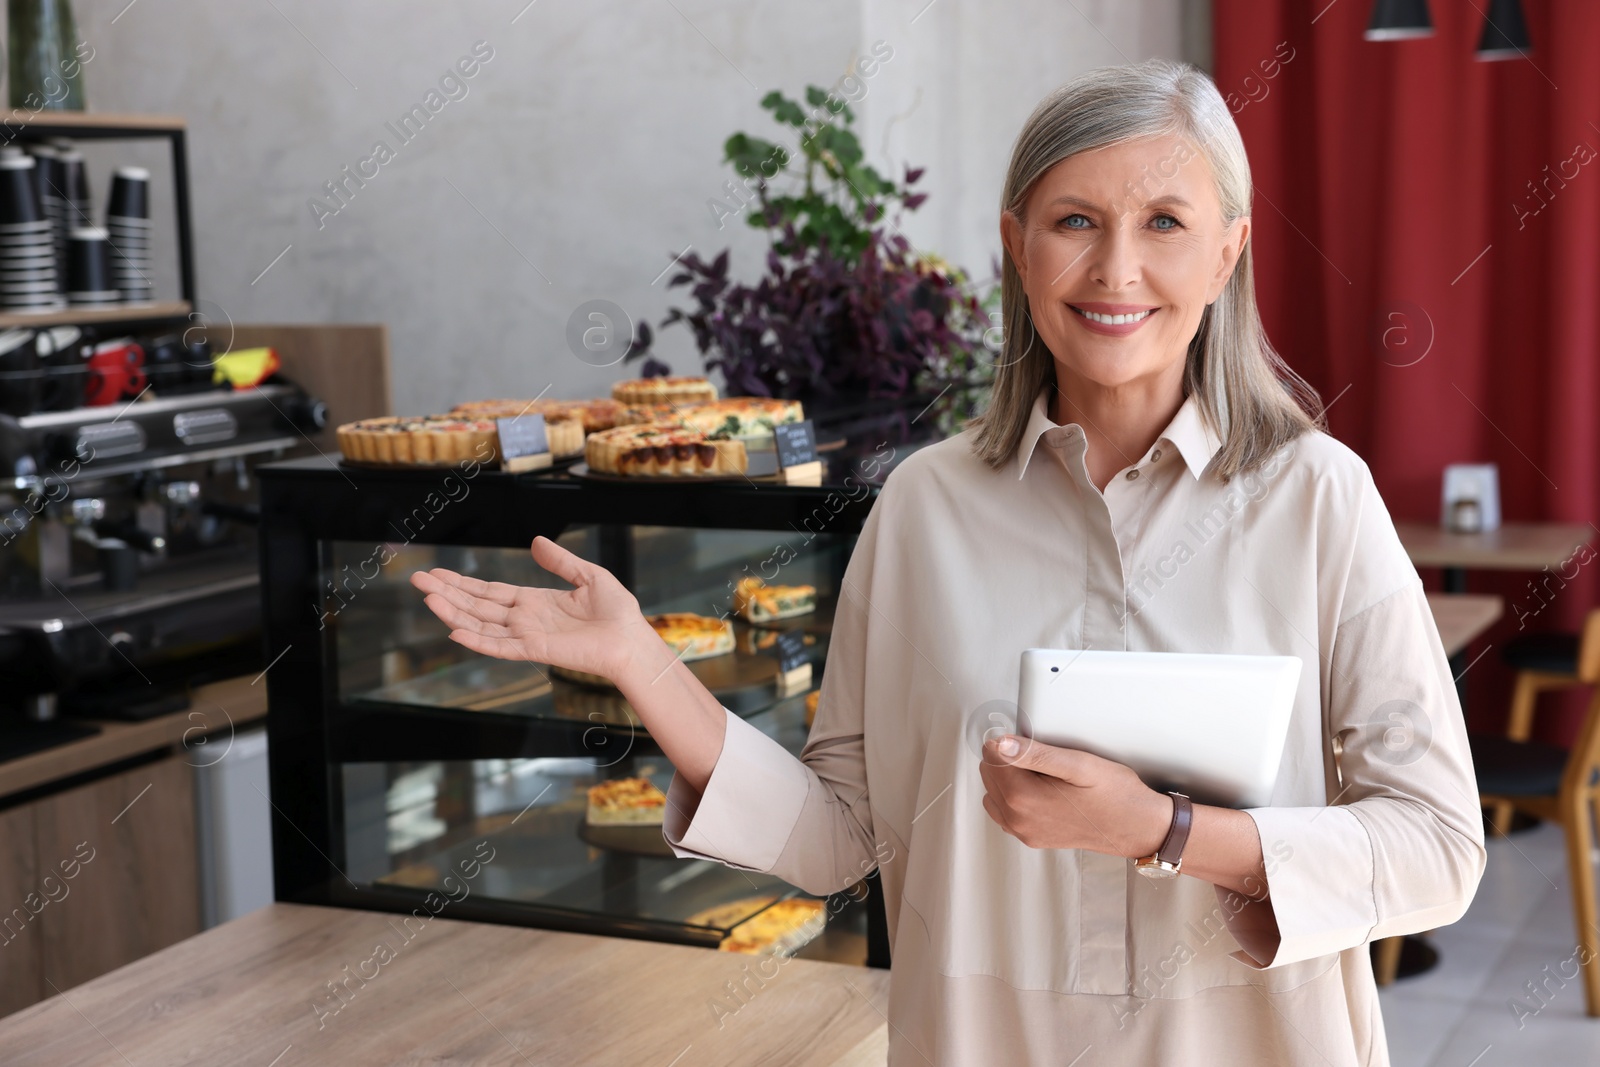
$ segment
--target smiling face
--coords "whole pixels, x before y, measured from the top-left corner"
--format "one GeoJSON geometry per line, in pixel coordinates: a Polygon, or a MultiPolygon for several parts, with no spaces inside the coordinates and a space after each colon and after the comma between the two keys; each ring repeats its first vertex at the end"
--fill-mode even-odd
{"type": "Polygon", "coordinates": [[[1068,156],[1035,181],[1024,202],[1025,225],[1008,211],[1001,217],[1002,238],[1027,295],[1034,327],[1055,358],[1058,387],[1069,393],[1082,388],[1167,388],[1181,382],[1186,353],[1206,306],[1221,294],[1248,236],[1250,220],[1244,216],[1225,227],[1210,165],[1189,140],[1177,134],[1135,140],[1068,156]]]}

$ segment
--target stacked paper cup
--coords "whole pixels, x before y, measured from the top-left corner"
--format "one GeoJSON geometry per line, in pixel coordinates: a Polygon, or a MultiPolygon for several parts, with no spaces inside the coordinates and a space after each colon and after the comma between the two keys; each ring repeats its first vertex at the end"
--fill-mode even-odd
{"type": "Polygon", "coordinates": [[[150,303],[152,290],[150,249],[151,223],[149,216],[149,171],[138,167],[120,167],[113,175],[105,228],[108,235],[112,286],[120,293],[122,302],[129,304],[150,303]]]}
{"type": "Polygon", "coordinates": [[[88,309],[120,306],[121,294],[111,283],[107,230],[97,227],[77,227],[70,233],[68,244],[68,287],[67,298],[71,307],[88,309]]]}
{"type": "Polygon", "coordinates": [[[0,307],[10,311],[42,312],[58,310],[66,306],[59,295],[54,244],[50,220],[44,216],[39,200],[34,159],[18,150],[0,152],[0,307]]]}

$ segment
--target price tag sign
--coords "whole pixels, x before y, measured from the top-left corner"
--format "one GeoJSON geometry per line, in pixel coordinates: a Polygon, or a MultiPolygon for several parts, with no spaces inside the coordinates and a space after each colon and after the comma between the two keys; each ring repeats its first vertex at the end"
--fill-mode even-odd
{"type": "Polygon", "coordinates": [[[774,441],[779,468],[786,468],[817,461],[818,457],[813,420],[807,419],[797,423],[782,424],[774,427],[774,441]]]}
{"type": "Polygon", "coordinates": [[[776,639],[774,650],[779,662],[780,673],[786,673],[809,663],[809,657],[804,643],[805,632],[801,627],[781,632],[776,639]]]}
{"type": "Polygon", "coordinates": [[[549,452],[546,434],[545,417],[541,412],[496,419],[499,443],[501,466],[514,469],[519,465],[514,462],[525,457],[542,455],[549,452]]]}

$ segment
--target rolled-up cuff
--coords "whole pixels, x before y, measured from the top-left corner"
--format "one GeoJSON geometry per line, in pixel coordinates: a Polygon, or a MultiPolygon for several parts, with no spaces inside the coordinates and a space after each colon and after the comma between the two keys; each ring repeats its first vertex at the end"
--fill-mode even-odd
{"type": "Polygon", "coordinates": [[[726,719],[723,747],[696,807],[692,789],[675,774],[668,788],[662,835],[677,857],[710,859],[738,869],[767,872],[776,864],[802,812],[809,790],[806,767],[775,740],[724,708],[726,719]]]}
{"type": "Polygon", "coordinates": [[[1364,943],[1377,923],[1376,902],[1372,892],[1374,857],[1371,840],[1361,820],[1348,807],[1266,807],[1246,810],[1257,825],[1266,865],[1268,900],[1243,902],[1243,898],[1218,888],[1226,924],[1244,951],[1232,954],[1239,961],[1259,970],[1335,953],[1364,943]]]}

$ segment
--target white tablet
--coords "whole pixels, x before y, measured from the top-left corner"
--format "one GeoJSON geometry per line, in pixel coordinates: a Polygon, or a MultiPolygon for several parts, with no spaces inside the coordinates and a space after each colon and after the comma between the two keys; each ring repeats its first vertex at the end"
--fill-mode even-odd
{"type": "Polygon", "coordinates": [[[1021,652],[1017,734],[1058,746],[1082,749],[1129,766],[1153,789],[1181,791],[1198,802],[1235,808],[1267,806],[1274,788],[1303,662],[1292,656],[1030,649],[1021,652]]]}

